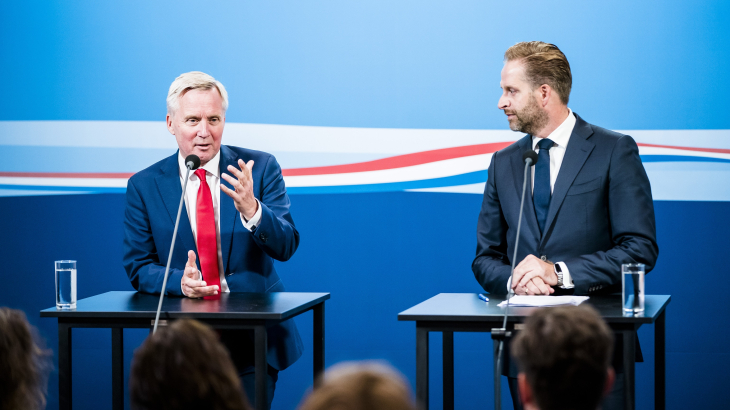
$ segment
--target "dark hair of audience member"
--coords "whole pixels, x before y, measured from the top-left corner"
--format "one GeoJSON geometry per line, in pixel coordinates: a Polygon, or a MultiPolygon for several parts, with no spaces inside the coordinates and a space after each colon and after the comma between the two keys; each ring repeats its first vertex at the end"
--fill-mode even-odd
{"type": "Polygon", "coordinates": [[[613,348],[613,334],[594,308],[586,305],[538,309],[526,319],[524,328],[515,338],[511,346],[513,355],[517,361],[520,371],[524,373],[540,410],[595,410],[603,397],[613,348]]]}
{"type": "Polygon", "coordinates": [[[50,361],[51,351],[42,349],[35,342],[35,330],[27,321],[25,314],[21,311],[2,307],[0,311],[0,409],[7,410],[33,410],[45,408],[48,377],[51,367],[50,361]]]}
{"type": "Polygon", "coordinates": [[[404,377],[389,365],[379,362],[346,362],[334,366],[328,370],[320,381],[320,385],[306,396],[300,405],[299,410],[416,410],[411,390],[404,377]]]}
{"type": "Polygon", "coordinates": [[[135,353],[130,374],[130,394],[131,408],[138,410],[154,410],[158,409],[179,410],[189,409],[234,410],[248,410],[249,406],[228,351],[220,342],[216,333],[208,326],[194,320],[182,319],[174,322],[168,327],[159,327],[156,333],[149,336],[135,353]]]}

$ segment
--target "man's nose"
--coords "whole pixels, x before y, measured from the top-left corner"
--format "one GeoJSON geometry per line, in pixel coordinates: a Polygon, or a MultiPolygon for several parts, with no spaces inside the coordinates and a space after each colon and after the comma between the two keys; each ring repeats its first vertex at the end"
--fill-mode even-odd
{"type": "Polygon", "coordinates": [[[205,138],[211,135],[210,130],[210,126],[207,121],[200,121],[199,125],[198,136],[205,138]]]}
{"type": "Polygon", "coordinates": [[[502,110],[508,107],[508,99],[503,95],[499,98],[498,103],[498,109],[502,110]]]}

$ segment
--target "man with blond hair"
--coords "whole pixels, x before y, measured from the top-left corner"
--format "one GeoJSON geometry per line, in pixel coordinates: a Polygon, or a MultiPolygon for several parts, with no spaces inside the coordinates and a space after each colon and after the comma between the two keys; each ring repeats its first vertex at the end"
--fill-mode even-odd
{"type": "MultiPolygon", "coordinates": [[[[505,53],[500,85],[503,91],[497,105],[507,116],[510,129],[528,134],[492,156],[477,228],[477,249],[472,269],[479,284],[490,293],[506,295],[510,289],[519,294],[536,295],[569,294],[587,295],[613,293],[621,290],[620,266],[625,263],[644,263],[648,272],[655,266],[658,255],[654,211],[650,184],[640,158],[637,145],[632,138],[588,123],[567,107],[572,86],[572,73],[567,59],[557,46],[545,42],[533,41],[519,43],[509,48],[505,53]],[[517,257],[513,262],[523,182],[527,189],[517,257]],[[537,163],[530,169],[525,182],[523,154],[530,149],[538,153],[537,163]],[[510,280],[511,265],[515,261],[514,277],[510,280]]],[[[511,391],[517,409],[520,405],[516,395],[516,369],[508,364],[511,391]]],[[[611,398],[619,397],[617,401],[620,409],[620,388],[611,398]]],[[[616,345],[619,358],[622,346],[616,345]]]]}
{"type": "MultiPolygon", "coordinates": [[[[223,85],[207,74],[198,71],[181,74],[170,86],[167,99],[167,128],[177,141],[178,151],[169,157],[134,175],[128,182],[124,223],[123,263],[133,287],[141,292],[193,298],[214,299],[227,292],[284,292],[284,287],[273,266],[273,260],[287,261],[298,248],[299,235],[289,211],[290,205],[280,167],[272,154],[221,144],[228,105],[228,95],[223,85]],[[185,212],[181,215],[178,236],[172,255],[170,271],[166,289],[161,288],[186,171],[185,158],[194,154],[200,158],[200,168],[189,175],[185,197],[185,212]]],[[[287,321],[268,328],[268,361],[267,400],[270,407],[279,371],[288,367],[302,355],[302,342],[293,321],[287,321]]],[[[230,352],[249,397],[254,397],[253,339],[248,331],[223,331],[221,337],[230,352]]]]}

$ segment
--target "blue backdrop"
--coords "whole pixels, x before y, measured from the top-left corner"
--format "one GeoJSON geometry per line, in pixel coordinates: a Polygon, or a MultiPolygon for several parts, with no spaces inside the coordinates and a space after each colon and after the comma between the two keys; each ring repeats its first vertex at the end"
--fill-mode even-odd
{"type": "MultiPolygon", "coordinates": [[[[59,195],[64,190],[33,191],[12,181],[13,172],[105,172],[132,173],[174,151],[174,146],[147,146],[124,124],[141,121],[158,122],[163,134],[167,87],[179,73],[194,70],[207,71],[225,84],[231,97],[227,123],[331,127],[354,129],[401,129],[396,134],[433,128],[445,137],[453,130],[507,130],[505,118],[496,107],[503,50],[519,41],[536,39],[556,43],[569,58],[575,79],[569,106],[588,121],[612,129],[654,132],[653,143],[716,150],[724,161],[730,153],[730,79],[725,72],[730,59],[730,4],[722,1],[615,2],[469,1],[387,1],[345,2],[315,0],[292,2],[159,1],[155,2],[34,1],[5,3],[0,19],[0,78],[4,79],[0,110],[0,148],[10,165],[0,166],[0,199],[4,290],[0,305],[23,309],[51,348],[57,349],[56,322],[38,317],[38,311],[53,306],[53,260],[78,259],[80,299],[111,290],[131,290],[121,262],[123,194],[59,195]],[[131,158],[108,165],[92,162],[106,151],[131,158]],[[78,143],[75,133],[87,124],[96,124],[78,143]],[[42,141],[29,130],[49,128],[42,141]]],[[[289,291],[332,292],[327,305],[327,366],[342,360],[376,358],[388,360],[415,383],[415,326],[397,321],[397,313],[439,292],[480,292],[469,267],[475,251],[475,232],[480,194],[393,191],[291,195],[292,214],[303,239],[293,259],[276,267],[289,291]]],[[[647,277],[648,293],[673,295],[667,318],[667,402],[669,409],[722,407],[730,398],[724,383],[730,358],[725,348],[730,332],[723,323],[730,310],[724,300],[707,290],[722,289],[730,219],[729,199],[708,200],[714,191],[730,187],[730,168],[723,164],[682,167],[666,161],[662,181],[689,175],[713,176],[703,194],[683,200],[655,200],[660,255],[656,269],[647,277]]],[[[111,408],[110,331],[83,329],[74,331],[74,408],[111,408]]],[[[492,402],[491,341],[487,335],[456,335],[456,408],[485,408],[492,402]]],[[[270,139],[285,169],[371,160],[435,148],[418,145],[410,151],[366,139],[342,161],[293,147],[278,135],[270,139]]],[[[293,409],[311,383],[311,316],[297,319],[307,350],[301,360],[280,375],[274,409],[293,409]]],[[[639,330],[647,362],[637,365],[637,408],[653,407],[653,340],[651,327],[639,330]]],[[[146,336],[145,331],[125,331],[126,361],[146,336]]],[[[58,407],[56,372],[50,376],[48,409],[58,407]]],[[[441,392],[432,390],[432,408],[440,408],[441,392]]],[[[433,366],[432,383],[441,382],[440,368],[433,366]]],[[[438,353],[441,339],[432,336],[432,345],[438,353]]],[[[325,144],[314,136],[310,145],[325,144]]]]}

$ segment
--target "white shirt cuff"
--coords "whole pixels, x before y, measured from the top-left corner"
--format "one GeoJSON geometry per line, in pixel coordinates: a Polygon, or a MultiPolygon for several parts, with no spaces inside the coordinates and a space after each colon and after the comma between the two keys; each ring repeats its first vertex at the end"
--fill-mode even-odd
{"type": "Polygon", "coordinates": [[[247,230],[251,231],[256,228],[259,224],[261,220],[262,210],[262,206],[259,200],[255,198],[257,202],[258,206],[257,210],[253,217],[248,221],[244,218],[243,214],[239,213],[243,225],[247,230]]]}
{"type": "Polygon", "coordinates": [[[567,265],[563,262],[556,262],[555,264],[560,266],[561,270],[563,274],[563,286],[560,288],[566,289],[570,289],[574,288],[574,284],[568,268],[567,265]]]}

